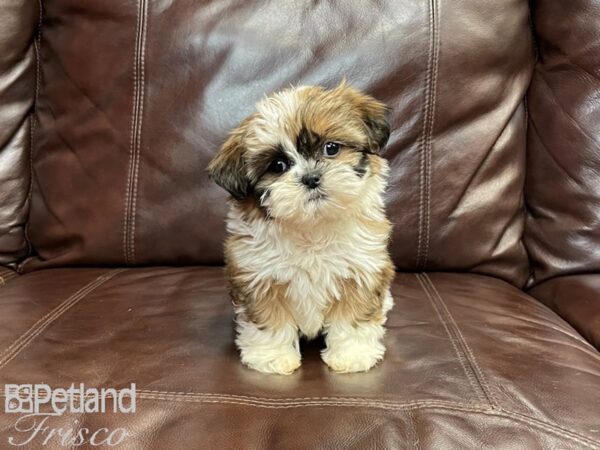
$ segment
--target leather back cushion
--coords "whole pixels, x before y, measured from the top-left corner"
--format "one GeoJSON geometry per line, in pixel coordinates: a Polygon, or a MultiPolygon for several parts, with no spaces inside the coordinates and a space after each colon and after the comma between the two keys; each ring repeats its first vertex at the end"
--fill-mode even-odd
{"type": "Polygon", "coordinates": [[[399,270],[466,270],[495,275],[520,285],[527,279],[527,259],[521,240],[524,222],[523,193],[525,154],[525,112],[522,100],[532,72],[533,59],[527,0],[431,1],[394,0],[374,2],[311,1],[274,2],[254,0],[218,1],[104,1],[56,0],[45,5],[42,39],[43,80],[38,110],[40,124],[34,158],[35,181],[30,235],[38,256],[28,261],[24,268],[69,264],[220,264],[227,194],[208,180],[204,169],[231,127],[236,126],[264,94],[292,84],[336,85],[343,76],[353,85],[367,91],[392,107],[393,133],[386,151],[393,171],[389,193],[389,214],[395,225],[391,250],[399,270]]]}
{"type": "Polygon", "coordinates": [[[530,253],[534,275],[533,284],[561,275],[600,272],[600,28],[600,3],[596,0],[544,0],[535,2],[535,26],[540,57],[528,96],[530,115],[527,185],[526,190],[528,212],[525,242],[530,253]]]}
{"type": "Polygon", "coordinates": [[[28,246],[25,237],[25,226],[28,214],[28,198],[30,183],[30,141],[32,126],[31,115],[36,89],[36,67],[35,35],[39,21],[38,1],[3,0],[0,9],[0,264],[14,263],[27,254],[28,246]]]}

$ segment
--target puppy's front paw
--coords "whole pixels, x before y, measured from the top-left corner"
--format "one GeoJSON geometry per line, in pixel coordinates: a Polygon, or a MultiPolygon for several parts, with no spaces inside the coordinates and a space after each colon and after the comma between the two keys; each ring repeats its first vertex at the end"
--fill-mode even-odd
{"type": "Polygon", "coordinates": [[[299,347],[297,329],[291,324],[276,330],[262,329],[253,323],[245,320],[238,320],[236,344],[240,351],[242,363],[253,369],[261,372],[286,375],[290,374],[300,366],[301,357],[299,347]]]}
{"type": "Polygon", "coordinates": [[[270,349],[266,352],[264,348],[246,348],[241,350],[241,359],[244,364],[253,369],[264,373],[268,373],[286,375],[293,373],[301,364],[301,357],[299,352],[294,347],[290,346],[287,348],[270,349]]]}
{"type": "Polygon", "coordinates": [[[338,345],[330,346],[322,352],[322,360],[333,370],[340,373],[362,372],[367,371],[383,359],[385,348],[382,343],[377,343],[371,346],[361,345],[346,345],[348,346],[338,345]]]}

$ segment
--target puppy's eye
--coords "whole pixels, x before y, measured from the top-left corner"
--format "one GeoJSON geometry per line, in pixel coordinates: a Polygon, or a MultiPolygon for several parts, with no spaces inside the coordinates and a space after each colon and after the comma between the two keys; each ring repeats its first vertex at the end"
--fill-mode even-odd
{"type": "Polygon", "coordinates": [[[325,157],[333,157],[337,155],[339,153],[340,149],[340,144],[333,142],[329,142],[324,145],[323,153],[325,157]]]}
{"type": "Polygon", "coordinates": [[[285,160],[281,159],[274,159],[269,166],[268,170],[273,173],[278,174],[282,173],[288,170],[289,166],[287,162],[285,160]]]}

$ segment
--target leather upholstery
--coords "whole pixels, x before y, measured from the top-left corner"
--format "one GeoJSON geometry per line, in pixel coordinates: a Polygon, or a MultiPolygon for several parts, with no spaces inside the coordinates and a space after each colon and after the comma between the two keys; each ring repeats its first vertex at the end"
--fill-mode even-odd
{"type": "MultiPolygon", "coordinates": [[[[416,442],[423,448],[588,448],[600,445],[597,423],[600,410],[600,361],[597,351],[552,311],[504,281],[478,275],[433,273],[426,275],[398,274],[392,289],[396,302],[389,318],[386,340],[388,355],[382,364],[366,374],[335,375],[319,359],[320,342],[303,343],[303,366],[290,377],[262,374],[240,366],[233,342],[232,312],[220,268],[154,268],[150,269],[58,269],[35,272],[13,280],[0,289],[9,301],[0,303],[0,345],[4,350],[0,357],[0,383],[27,382],[63,386],[83,382],[90,386],[126,386],[136,381],[139,397],[137,413],[129,415],[92,414],[78,419],[88,427],[121,426],[136,434],[128,446],[139,448],[222,448],[315,448],[316,442],[323,448],[412,448],[416,442]]],[[[0,429],[10,429],[12,416],[2,416],[0,429]]],[[[57,417],[51,426],[68,423],[74,416],[57,417]]]]}
{"type": "Polygon", "coordinates": [[[597,24],[600,19],[600,3],[596,0],[546,0],[535,2],[534,14],[539,60],[528,94],[529,116],[527,189],[528,223],[525,238],[535,276],[531,284],[559,275],[600,272],[600,103],[597,98],[600,87],[600,29],[597,24]]]}
{"type": "Polygon", "coordinates": [[[19,275],[15,271],[5,267],[0,266],[0,286],[1,286],[7,283],[13,278],[17,277],[19,275]]]}
{"type": "Polygon", "coordinates": [[[13,263],[27,255],[28,247],[25,238],[25,228],[29,204],[28,197],[30,181],[30,165],[29,161],[31,132],[34,125],[30,114],[34,101],[36,86],[37,61],[35,51],[35,36],[39,21],[39,10],[37,1],[3,0],[0,11],[0,187],[0,264],[13,263]]]}
{"type": "MultiPolygon", "coordinates": [[[[600,355],[597,348],[600,342],[600,201],[598,0],[454,0],[353,2],[300,0],[292,2],[159,0],[55,1],[0,1],[0,383],[47,383],[55,387],[84,382],[88,387],[138,387],[137,413],[53,416],[51,427],[124,428],[132,434],[122,448],[415,448],[600,449],[600,355]],[[208,181],[204,169],[226,134],[264,93],[292,83],[335,84],[343,76],[392,106],[393,133],[385,154],[393,166],[388,209],[395,226],[391,249],[399,272],[393,285],[395,304],[388,323],[386,360],[368,374],[334,375],[318,358],[322,342],[303,343],[303,368],[289,377],[267,376],[241,366],[235,347],[231,307],[221,266],[226,194],[208,181]]],[[[0,414],[0,449],[14,430],[15,414],[0,414]]],[[[55,439],[43,448],[64,448],[55,439]]],[[[25,448],[41,448],[39,439],[25,448]]]]}
{"type": "Polygon", "coordinates": [[[29,261],[23,270],[69,264],[220,264],[226,193],[209,181],[204,168],[227,134],[265,93],[293,84],[335,84],[343,77],[392,106],[393,134],[386,152],[393,168],[388,207],[394,224],[392,251],[398,269],[465,270],[494,275],[522,286],[528,277],[527,259],[521,239],[525,217],[522,198],[525,157],[525,117],[523,99],[533,67],[528,1],[486,2],[453,1],[451,5],[404,0],[374,3],[354,2],[261,2],[237,1],[227,6],[214,2],[121,1],[118,9],[109,1],[81,7],[79,0],[59,0],[45,4],[42,40],[42,82],[37,111],[40,122],[33,161],[35,174],[30,237],[39,258],[29,261]]]}
{"type": "Polygon", "coordinates": [[[542,283],[531,290],[530,294],[539,299],[577,329],[579,333],[583,336],[598,349],[600,349],[600,273],[591,275],[575,275],[555,278],[542,283]]]}

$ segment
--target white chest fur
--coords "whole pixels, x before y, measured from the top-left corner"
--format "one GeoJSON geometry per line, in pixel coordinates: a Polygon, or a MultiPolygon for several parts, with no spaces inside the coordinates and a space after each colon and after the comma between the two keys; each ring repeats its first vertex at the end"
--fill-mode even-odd
{"type": "Polygon", "coordinates": [[[308,337],[315,337],[323,326],[325,311],[329,303],[340,299],[339,279],[354,279],[358,282],[369,283],[369,279],[382,269],[386,262],[387,235],[373,233],[365,228],[364,222],[350,220],[333,227],[323,223],[317,227],[297,228],[290,229],[281,224],[268,221],[260,221],[246,222],[234,207],[229,214],[227,228],[231,235],[240,237],[233,250],[236,264],[239,268],[251,274],[250,288],[256,287],[266,280],[287,285],[288,306],[301,332],[308,337]]]}

